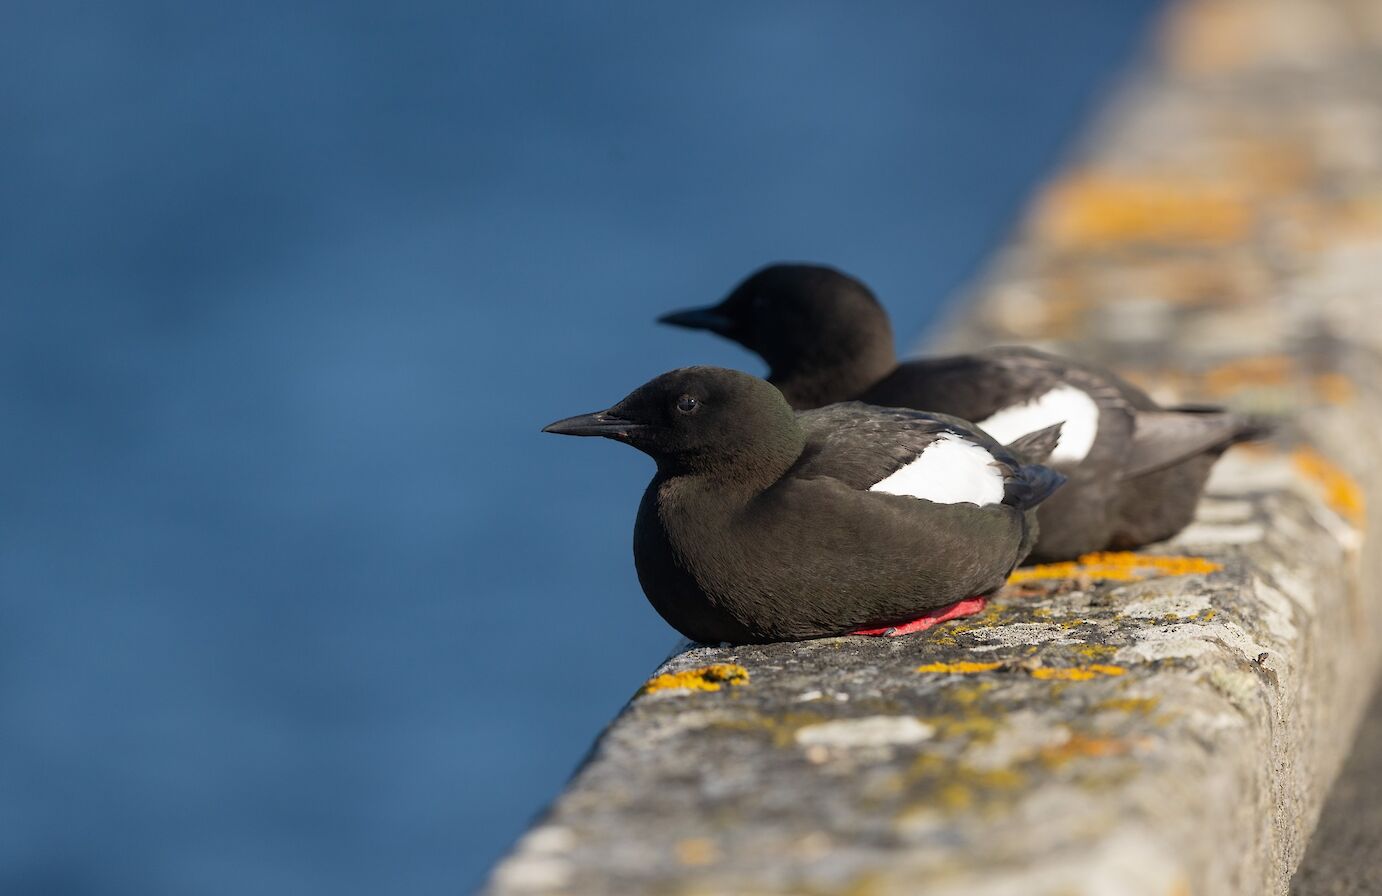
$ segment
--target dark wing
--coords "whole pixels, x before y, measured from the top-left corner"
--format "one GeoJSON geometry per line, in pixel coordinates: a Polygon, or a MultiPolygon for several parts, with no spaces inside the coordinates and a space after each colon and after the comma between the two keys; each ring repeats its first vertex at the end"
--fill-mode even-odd
{"type": "Polygon", "coordinates": [[[1224,449],[1238,442],[1262,438],[1271,433],[1272,426],[1267,421],[1208,406],[1182,406],[1163,410],[1139,410],[1136,415],[1133,442],[1120,478],[1127,479],[1164,469],[1200,454],[1224,449]]]}
{"type": "Polygon", "coordinates": [[[859,490],[866,490],[917,459],[925,449],[942,436],[955,436],[981,447],[989,453],[1005,487],[1003,503],[1024,510],[1036,506],[1064,482],[1066,477],[1048,468],[1024,462],[980,430],[955,417],[900,408],[880,408],[858,402],[848,402],[799,413],[798,418],[806,437],[806,446],[793,474],[802,478],[833,478],[859,490]]]}
{"type": "Polygon", "coordinates": [[[1107,370],[1026,347],[1000,347],[970,354],[913,360],[900,365],[897,371],[861,397],[877,405],[915,407],[956,416],[972,421],[981,421],[1006,408],[1032,401],[1063,384],[1073,385],[1088,393],[1102,411],[1128,413],[1145,395],[1107,370]]]}
{"type": "Polygon", "coordinates": [[[946,433],[955,431],[955,424],[942,416],[904,409],[883,409],[857,402],[846,402],[798,413],[798,420],[806,437],[806,446],[794,472],[803,478],[834,478],[858,490],[865,490],[915,460],[929,445],[946,433]]]}
{"type": "Polygon", "coordinates": [[[1117,480],[1109,471],[1120,469],[1131,444],[1135,409],[1151,402],[1145,395],[1110,372],[1080,362],[1021,347],[999,347],[972,354],[910,361],[861,397],[874,404],[906,406],[954,415],[981,425],[1000,411],[1030,403],[1061,387],[1077,388],[1091,399],[1099,416],[1090,447],[1078,463],[1065,462],[1056,464],[1081,481],[1082,494],[1104,493],[1117,480]]]}
{"type": "Polygon", "coordinates": [[[860,397],[864,400],[881,406],[921,408],[970,420],[982,420],[1007,407],[1033,400],[1062,383],[1059,366],[987,353],[921,359],[902,363],[894,373],[860,397]]]}

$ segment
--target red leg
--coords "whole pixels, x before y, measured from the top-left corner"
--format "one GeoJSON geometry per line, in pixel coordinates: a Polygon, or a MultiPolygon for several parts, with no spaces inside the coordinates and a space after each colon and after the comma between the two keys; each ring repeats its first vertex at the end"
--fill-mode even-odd
{"type": "Polygon", "coordinates": [[[930,611],[915,619],[900,625],[884,628],[857,630],[851,633],[857,635],[894,637],[923,631],[943,622],[977,614],[984,610],[987,602],[985,597],[972,597],[930,611]]]}

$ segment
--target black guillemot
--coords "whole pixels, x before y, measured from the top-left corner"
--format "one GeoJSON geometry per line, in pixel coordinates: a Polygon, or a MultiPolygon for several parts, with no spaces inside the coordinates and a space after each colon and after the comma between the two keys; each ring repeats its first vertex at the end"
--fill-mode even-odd
{"type": "Polygon", "coordinates": [[[805,264],[779,264],[764,268],[745,280],[717,305],[672,313],[659,318],[664,323],[718,333],[761,355],[770,367],[769,379],[798,410],[849,400],[948,414],[970,421],[1003,443],[1059,421],[1064,424],[1060,444],[1049,460],[1070,482],[1040,510],[1041,536],[1031,555],[1033,560],[1064,560],[1097,550],[1133,548],[1170,537],[1189,524],[1213,463],[1231,444],[1265,436],[1269,429],[1261,420],[1206,406],[1161,407],[1144,392],[1106,369],[1027,348],[1004,346],[970,354],[898,362],[887,314],[864,283],[832,268],[805,264]]]}
{"type": "MultiPolygon", "coordinates": [[[[1034,508],[1062,485],[1062,474],[1018,459],[1010,450],[956,418],[904,409],[887,409],[851,402],[796,414],[776,387],[752,375],[715,367],[690,367],[660,375],[607,410],[553,422],[543,431],[574,436],[602,436],[627,443],[654,458],[658,468],[642,499],[635,524],[634,554],[639,580],[651,604],[675,629],[695,641],[743,643],[794,640],[846,634],[903,634],[983,608],[982,596],[1000,588],[1035,540],[1034,508]]],[[[1056,427],[1034,434],[1015,448],[1039,457],[1059,442],[1056,427]]]]}

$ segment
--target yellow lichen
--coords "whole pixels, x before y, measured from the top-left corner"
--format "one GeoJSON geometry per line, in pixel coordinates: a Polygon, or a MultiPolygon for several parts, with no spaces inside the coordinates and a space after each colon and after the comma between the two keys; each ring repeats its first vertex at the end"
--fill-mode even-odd
{"type": "Polygon", "coordinates": [[[994,689],[995,683],[991,681],[981,681],[969,686],[951,687],[947,688],[944,693],[946,698],[951,702],[966,706],[977,703],[984,694],[994,689]]]}
{"type": "Polygon", "coordinates": [[[1031,676],[1040,680],[1073,681],[1083,681],[1092,679],[1102,676],[1119,676],[1125,674],[1125,669],[1114,665],[1094,664],[1089,666],[1079,667],[1043,667],[1039,666],[1028,670],[1031,676]]]}
{"type": "Polygon", "coordinates": [[[792,747],[796,742],[796,734],[802,727],[831,720],[821,712],[796,710],[775,712],[771,714],[754,713],[733,718],[719,718],[709,723],[709,729],[768,737],[776,748],[792,747]]]}
{"type": "Polygon", "coordinates": [[[958,714],[928,717],[922,720],[936,731],[939,739],[963,738],[977,742],[991,741],[998,729],[1000,723],[992,717],[978,712],[958,714]]]}
{"type": "Polygon", "coordinates": [[[1009,576],[1008,584],[1018,584],[1039,580],[1084,577],[1097,580],[1136,581],[1151,577],[1209,573],[1222,570],[1221,564],[1200,557],[1147,555],[1130,552],[1098,552],[1082,555],[1078,560],[1036,565],[1016,570],[1009,576]]]}
{"type": "Polygon", "coordinates": [[[943,785],[938,794],[941,805],[949,810],[961,810],[966,809],[973,803],[973,795],[969,788],[957,782],[953,782],[943,785]]]}
{"type": "Polygon", "coordinates": [[[969,810],[977,806],[984,809],[994,808],[1027,784],[1023,771],[1012,768],[982,769],[932,754],[922,753],[913,762],[906,775],[906,781],[929,792],[924,804],[917,806],[915,810],[929,810],[935,808],[950,812],[969,810]]]}
{"type": "Polygon", "coordinates": [[[952,663],[938,662],[926,664],[917,667],[916,672],[921,673],[970,674],[995,670],[1001,666],[1000,662],[980,662],[961,661],[952,663]]]}
{"type": "Polygon", "coordinates": [[[647,694],[665,690],[681,689],[700,691],[717,691],[721,689],[722,684],[737,685],[747,684],[750,677],[746,668],[737,664],[714,664],[680,672],[659,675],[645,683],[641,692],[647,694]]]}
{"type": "Polygon", "coordinates": [[[1140,698],[1131,697],[1127,698],[1116,698],[1103,701],[1095,705],[1096,710],[1118,711],[1146,715],[1151,713],[1159,704],[1159,699],[1154,697],[1140,698]]]}
{"type": "Polygon", "coordinates": [[[1222,244],[1244,239],[1252,220],[1248,206],[1237,196],[1215,184],[1190,182],[1171,178],[1136,178],[1099,174],[1077,174],[1058,181],[1047,193],[1037,210],[1036,224],[1039,234],[1057,245],[1077,248],[1152,242],[1159,243],[1222,244]]]}
{"type": "Polygon", "coordinates": [[[1300,448],[1293,452],[1292,461],[1299,472],[1318,486],[1327,505],[1345,519],[1357,527],[1364,523],[1366,510],[1365,499],[1361,487],[1348,473],[1316,451],[1309,448],[1300,448]]]}

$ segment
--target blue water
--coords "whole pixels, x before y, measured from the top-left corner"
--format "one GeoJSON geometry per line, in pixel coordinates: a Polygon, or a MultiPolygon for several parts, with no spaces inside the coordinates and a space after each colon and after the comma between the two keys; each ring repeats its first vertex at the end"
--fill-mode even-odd
{"type": "Polygon", "coordinates": [[[731,345],[651,325],[658,311],[716,299],[753,267],[775,258],[828,260],[867,277],[888,301],[900,336],[910,342],[1009,224],[1016,207],[1131,48],[1152,1],[696,4],[628,0],[611,4],[210,2],[17,2],[0,5],[0,746],[0,892],[11,894],[464,893],[561,784],[597,733],[674,640],[640,595],[628,553],[633,512],[651,464],[617,445],[542,436],[551,419],[605,406],[655,373],[691,362],[758,367],[731,345]]]}

